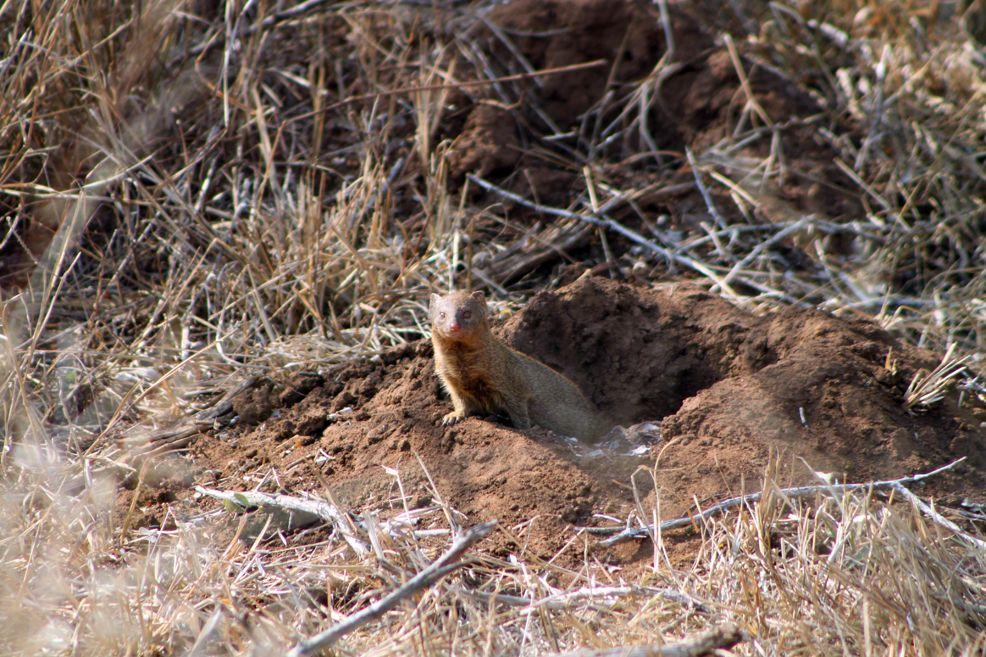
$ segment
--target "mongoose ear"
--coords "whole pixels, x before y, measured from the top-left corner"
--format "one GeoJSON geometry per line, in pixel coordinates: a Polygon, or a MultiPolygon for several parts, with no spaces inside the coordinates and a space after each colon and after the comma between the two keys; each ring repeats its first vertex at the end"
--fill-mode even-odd
{"type": "Polygon", "coordinates": [[[432,309],[436,308],[441,299],[440,295],[434,293],[430,294],[430,304],[429,308],[432,309]]]}
{"type": "Polygon", "coordinates": [[[472,292],[471,297],[474,300],[485,304],[485,296],[484,292],[480,290],[481,291],[476,291],[472,292]]]}

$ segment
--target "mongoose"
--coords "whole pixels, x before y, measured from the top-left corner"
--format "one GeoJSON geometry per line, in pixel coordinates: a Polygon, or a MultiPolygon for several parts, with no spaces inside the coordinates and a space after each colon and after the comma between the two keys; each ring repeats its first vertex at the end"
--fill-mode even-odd
{"type": "Polygon", "coordinates": [[[564,435],[590,441],[599,437],[612,428],[573,382],[557,371],[511,348],[491,333],[488,321],[487,304],[483,293],[458,291],[444,296],[431,295],[430,312],[436,372],[452,399],[454,410],[443,417],[442,424],[452,424],[470,415],[505,413],[515,427],[526,430],[535,424],[564,435]]]}

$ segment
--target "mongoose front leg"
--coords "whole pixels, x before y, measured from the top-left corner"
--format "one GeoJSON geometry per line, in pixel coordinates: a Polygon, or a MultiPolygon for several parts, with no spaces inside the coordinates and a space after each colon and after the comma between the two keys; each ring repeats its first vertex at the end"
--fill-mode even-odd
{"type": "Polygon", "coordinates": [[[516,397],[507,400],[507,412],[514,427],[523,430],[530,429],[532,425],[530,420],[529,407],[530,400],[527,398],[516,397]]]}
{"type": "Polygon", "coordinates": [[[457,423],[472,413],[474,409],[469,405],[465,399],[454,390],[450,388],[449,394],[453,403],[453,411],[443,416],[441,423],[446,426],[457,423]]]}

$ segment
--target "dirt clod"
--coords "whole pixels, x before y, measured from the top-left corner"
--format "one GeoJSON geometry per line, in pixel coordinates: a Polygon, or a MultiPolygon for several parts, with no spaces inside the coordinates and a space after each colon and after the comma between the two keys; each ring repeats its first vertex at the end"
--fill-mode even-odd
{"type": "Polygon", "coordinates": [[[507,41],[535,70],[568,66],[603,60],[604,65],[546,77],[530,89],[546,112],[561,127],[569,126],[602,97],[609,83],[633,80],[644,76],[659,58],[662,39],[656,14],[647,4],[628,0],[515,0],[497,7],[490,14],[488,23],[497,26],[499,33],[489,35],[493,49],[507,50],[507,41]]]}
{"type": "Polygon", "coordinates": [[[459,178],[470,172],[485,178],[492,174],[499,175],[513,168],[520,158],[520,147],[517,140],[515,120],[512,114],[503,108],[481,102],[473,108],[466,122],[465,128],[453,145],[449,158],[450,171],[454,177],[459,178]]]}

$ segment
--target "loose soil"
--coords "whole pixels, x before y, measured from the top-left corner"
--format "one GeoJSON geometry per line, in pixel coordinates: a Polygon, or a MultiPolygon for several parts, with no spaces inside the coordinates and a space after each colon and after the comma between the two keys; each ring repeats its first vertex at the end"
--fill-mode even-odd
{"type": "MultiPolygon", "coordinates": [[[[772,453],[779,455],[782,482],[816,482],[808,467],[856,482],[929,470],[964,455],[968,460],[923,492],[981,498],[986,490],[986,410],[940,405],[925,413],[907,412],[903,394],[916,369],[934,367],[936,357],[902,343],[868,322],[843,320],[817,311],[792,308],[758,317],[688,283],[663,285],[653,290],[588,275],[557,291],[541,293],[497,330],[510,344],[567,374],[607,413],[625,425],[651,420],[660,423],[661,439],[634,465],[655,463],[662,515],[672,517],[721,498],[758,489],[772,453]]],[[[500,418],[470,418],[451,428],[439,423],[450,406],[433,373],[430,343],[419,341],[369,360],[339,366],[321,378],[307,377],[284,389],[274,386],[255,389],[236,402],[241,424],[229,431],[199,437],[191,449],[202,483],[228,489],[250,489],[264,477],[263,489],[294,493],[331,491],[338,502],[355,506],[396,493],[394,479],[384,468],[398,468],[406,482],[420,482],[424,465],[439,496],[474,522],[497,517],[507,530],[486,545],[499,554],[517,550],[549,559],[573,539],[576,526],[597,524],[597,512],[623,517],[634,505],[626,461],[587,458],[547,430],[519,431],[500,418]]],[[[633,557],[632,547],[602,554],[617,561],[633,557]]]]}

